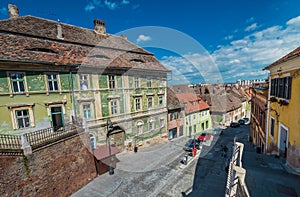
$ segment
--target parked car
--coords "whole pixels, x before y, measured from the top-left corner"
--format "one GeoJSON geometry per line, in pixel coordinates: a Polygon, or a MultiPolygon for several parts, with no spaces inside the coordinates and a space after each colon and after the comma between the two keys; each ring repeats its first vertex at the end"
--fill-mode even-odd
{"type": "Polygon", "coordinates": [[[241,125],[244,125],[245,124],[245,120],[243,119],[241,119],[237,122],[241,125]]]}
{"type": "Polygon", "coordinates": [[[240,126],[239,123],[235,122],[231,122],[230,124],[230,128],[231,127],[235,128],[240,126]]]}
{"type": "Polygon", "coordinates": [[[246,124],[249,120],[249,118],[245,118],[247,117],[243,118],[243,119],[245,122],[246,124]]]}
{"type": "Polygon", "coordinates": [[[198,140],[197,139],[193,140],[195,139],[192,139],[188,140],[188,141],[185,145],[183,149],[184,150],[190,152],[191,152],[194,147],[198,149],[199,149],[199,144],[200,144],[198,140]]]}
{"type": "Polygon", "coordinates": [[[202,133],[198,138],[198,141],[201,142],[205,142],[210,139],[211,135],[206,133],[202,133]]]}

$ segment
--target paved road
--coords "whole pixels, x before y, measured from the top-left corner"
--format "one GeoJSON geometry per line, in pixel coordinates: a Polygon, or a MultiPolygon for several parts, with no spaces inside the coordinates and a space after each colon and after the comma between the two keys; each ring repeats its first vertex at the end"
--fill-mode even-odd
{"type": "Polygon", "coordinates": [[[172,141],[168,141],[158,145],[139,150],[138,153],[128,152],[121,153],[117,157],[119,161],[115,170],[115,174],[111,176],[108,173],[98,177],[74,194],[73,197],[96,196],[180,196],[224,196],[227,175],[225,171],[226,163],[228,159],[221,156],[221,145],[226,145],[230,150],[228,155],[230,155],[234,137],[237,137],[237,141],[244,143],[245,147],[243,155],[243,166],[247,169],[246,181],[250,195],[253,196],[300,196],[300,177],[286,172],[285,167],[282,160],[267,155],[257,154],[254,148],[248,141],[249,125],[245,125],[238,128],[227,128],[221,136],[214,136],[211,141],[204,143],[202,149],[200,157],[194,160],[184,169],[180,168],[180,161],[185,152],[181,149],[189,137],[182,137],[172,141]]]}
{"type": "Polygon", "coordinates": [[[153,146],[141,149],[137,153],[131,152],[124,152],[117,155],[118,162],[115,170],[115,174],[111,176],[107,174],[98,177],[81,189],[72,195],[73,197],[90,196],[169,196],[182,196],[182,192],[190,190],[192,187],[195,168],[197,159],[195,159],[184,169],[180,168],[181,164],[180,161],[185,153],[182,148],[189,138],[187,137],[182,137],[177,139],[153,146]]]}

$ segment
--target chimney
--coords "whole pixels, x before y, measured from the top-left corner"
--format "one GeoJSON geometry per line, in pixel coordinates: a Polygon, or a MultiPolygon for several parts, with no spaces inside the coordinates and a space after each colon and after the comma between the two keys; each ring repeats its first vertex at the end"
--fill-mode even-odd
{"type": "Polygon", "coordinates": [[[16,5],[8,4],[8,9],[10,16],[10,18],[17,18],[19,15],[18,7],[16,5]]]}
{"type": "Polygon", "coordinates": [[[62,27],[59,20],[58,19],[57,30],[57,38],[62,39],[64,38],[62,32],[62,27]]]}
{"type": "Polygon", "coordinates": [[[102,34],[106,34],[106,29],[105,22],[101,20],[96,20],[98,19],[94,20],[94,30],[98,33],[102,34]]]}

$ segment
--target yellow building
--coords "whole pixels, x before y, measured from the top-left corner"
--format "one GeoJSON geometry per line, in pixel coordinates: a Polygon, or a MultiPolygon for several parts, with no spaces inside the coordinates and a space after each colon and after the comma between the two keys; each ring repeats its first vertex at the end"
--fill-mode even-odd
{"type": "Polygon", "coordinates": [[[294,169],[300,172],[300,153],[299,149],[300,145],[300,72],[300,46],[298,48],[265,68],[265,69],[270,71],[269,84],[268,113],[266,135],[267,146],[266,148],[268,153],[280,155],[281,157],[285,157],[288,165],[294,169]]]}

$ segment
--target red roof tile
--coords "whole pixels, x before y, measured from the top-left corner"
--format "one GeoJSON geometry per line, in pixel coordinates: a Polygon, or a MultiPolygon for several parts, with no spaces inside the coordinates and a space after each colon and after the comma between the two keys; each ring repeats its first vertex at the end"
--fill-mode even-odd
{"type": "Polygon", "coordinates": [[[192,93],[182,93],[180,94],[176,94],[176,96],[181,102],[185,104],[185,113],[187,114],[204,110],[210,108],[208,104],[201,100],[196,94],[192,93]]]}
{"type": "Polygon", "coordinates": [[[113,67],[132,68],[146,70],[169,72],[154,56],[153,54],[130,42],[122,36],[116,36],[108,34],[99,34],[93,30],[70,25],[31,16],[26,16],[4,20],[0,20],[0,61],[14,61],[49,64],[60,65],[85,65],[101,67],[113,67]],[[57,26],[60,25],[62,30],[63,39],[57,38],[57,26]],[[140,60],[139,62],[131,61],[135,59],[140,60]]]}

